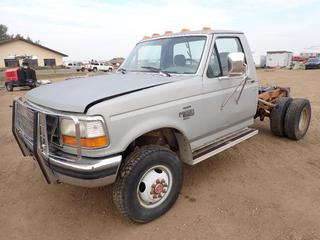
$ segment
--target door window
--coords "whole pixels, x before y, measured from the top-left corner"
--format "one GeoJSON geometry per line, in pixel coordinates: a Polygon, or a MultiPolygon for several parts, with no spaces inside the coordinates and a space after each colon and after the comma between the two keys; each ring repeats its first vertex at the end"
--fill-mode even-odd
{"type": "Polygon", "coordinates": [[[224,38],[217,38],[215,43],[218,53],[220,61],[222,71],[222,75],[227,76],[229,71],[228,58],[229,53],[245,52],[243,50],[239,39],[235,37],[226,37],[224,38]]]}

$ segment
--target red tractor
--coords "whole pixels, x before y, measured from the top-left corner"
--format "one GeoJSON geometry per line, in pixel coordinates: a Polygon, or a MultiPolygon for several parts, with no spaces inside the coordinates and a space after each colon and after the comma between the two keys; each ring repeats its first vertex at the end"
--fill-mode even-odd
{"type": "Polygon", "coordinates": [[[24,56],[20,57],[16,57],[18,65],[18,67],[5,70],[4,74],[5,76],[5,86],[8,92],[9,91],[13,91],[13,88],[16,87],[29,86],[31,89],[35,87],[37,82],[36,73],[34,69],[30,68],[29,63],[29,59],[32,59],[29,57],[24,56]]]}

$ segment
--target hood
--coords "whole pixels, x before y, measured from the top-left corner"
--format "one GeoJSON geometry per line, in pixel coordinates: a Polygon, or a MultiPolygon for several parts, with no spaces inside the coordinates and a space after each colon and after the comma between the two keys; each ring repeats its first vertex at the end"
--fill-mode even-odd
{"type": "Polygon", "coordinates": [[[168,77],[157,74],[138,74],[128,73],[126,74],[114,74],[80,78],[68,80],[38,87],[28,92],[26,96],[27,100],[44,107],[62,111],[73,112],[85,112],[87,108],[97,103],[111,98],[138,91],[148,88],[168,83],[174,81],[172,77],[168,77]]]}

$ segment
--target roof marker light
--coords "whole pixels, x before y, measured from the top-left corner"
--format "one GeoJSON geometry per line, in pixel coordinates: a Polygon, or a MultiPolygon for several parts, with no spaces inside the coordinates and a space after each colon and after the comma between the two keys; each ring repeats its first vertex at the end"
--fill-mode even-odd
{"type": "Polygon", "coordinates": [[[143,39],[144,40],[152,38],[149,36],[144,36],[143,39]]]}
{"type": "Polygon", "coordinates": [[[209,27],[203,27],[202,30],[205,31],[210,31],[212,29],[209,27]]]}
{"type": "Polygon", "coordinates": [[[153,32],[152,37],[157,37],[161,35],[158,33],[154,33],[153,32]]]}
{"type": "Polygon", "coordinates": [[[190,30],[191,29],[184,28],[179,32],[189,32],[190,30]]]}
{"type": "Polygon", "coordinates": [[[174,33],[171,31],[165,31],[164,35],[168,36],[166,35],[172,35],[174,33]]]}

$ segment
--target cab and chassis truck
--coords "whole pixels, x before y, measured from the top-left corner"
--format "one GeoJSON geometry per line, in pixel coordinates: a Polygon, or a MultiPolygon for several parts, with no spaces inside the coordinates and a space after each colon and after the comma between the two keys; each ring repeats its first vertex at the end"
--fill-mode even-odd
{"type": "Polygon", "coordinates": [[[28,92],[25,99],[18,98],[13,101],[13,133],[24,155],[33,157],[38,163],[47,183],[66,183],[86,187],[97,187],[114,183],[113,190],[113,201],[122,214],[133,221],[143,223],[148,222],[164,214],[176,202],[183,183],[183,164],[194,165],[256,135],[259,131],[250,127],[256,118],[270,118],[270,130],[277,136],[298,140],[304,137],[309,127],[311,116],[310,102],[306,99],[297,99],[290,97],[290,89],[282,87],[267,87],[259,86],[255,67],[249,46],[244,34],[238,31],[217,31],[206,28],[200,31],[192,31],[184,30],[178,33],[168,32],[141,40],[115,74],[76,79],[39,87],[28,92]]]}

